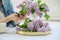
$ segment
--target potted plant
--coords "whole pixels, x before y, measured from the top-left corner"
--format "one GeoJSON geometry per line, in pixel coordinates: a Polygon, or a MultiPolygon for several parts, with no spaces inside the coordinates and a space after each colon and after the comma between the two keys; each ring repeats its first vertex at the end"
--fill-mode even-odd
{"type": "Polygon", "coordinates": [[[42,18],[43,15],[43,13],[46,20],[49,20],[47,19],[51,17],[46,13],[49,11],[48,5],[47,7],[46,3],[42,3],[41,0],[25,0],[21,2],[20,3],[20,4],[16,7],[20,9],[19,13],[22,15],[26,16],[23,23],[21,23],[17,24],[18,28],[17,26],[17,33],[21,34],[30,35],[40,35],[49,34],[51,30],[49,26],[49,23],[48,22],[44,22],[42,18]],[[32,15],[32,16],[31,17],[31,15],[32,15]],[[36,16],[35,17],[35,15],[36,15],[36,16]],[[32,18],[32,19],[31,20],[31,18],[32,18]]]}

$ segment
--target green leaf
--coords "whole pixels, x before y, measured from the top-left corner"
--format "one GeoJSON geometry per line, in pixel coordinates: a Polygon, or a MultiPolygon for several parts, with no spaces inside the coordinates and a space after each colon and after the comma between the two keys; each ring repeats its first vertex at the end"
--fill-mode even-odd
{"type": "Polygon", "coordinates": [[[27,32],[26,28],[22,31],[27,32]]]}
{"type": "Polygon", "coordinates": [[[46,7],[46,3],[42,3],[40,6],[42,7],[40,8],[45,8],[46,7]]]}
{"type": "Polygon", "coordinates": [[[26,6],[24,5],[22,5],[22,10],[19,11],[19,13],[23,15],[27,13],[26,6]]]}
{"type": "Polygon", "coordinates": [[[21,25],[18,26],[21,28],[27,28],[28,23],[32,21],[28,19],[25,19],[25,22],[21,25]]]}
{"type": "Polygon", "coordinates": [[[44,15],[44,16],[46,19],[47,20],[51,17],[47,14],[44,15]]]}
{"type": "Polygon", "coordinates": [[[37,0],[38,1],[38,5],[40,8],[41,0],[37,0]]]}
{"type": "Polygon", "coordinates": [[[18,27],[21,27],[19,26],[21,25],[17,24],[18,27]]]}
{"type": "Polygon", "coordinates": [[[25,20],[25,22],[29,23],[30,22],[32,21],[27,18],[25,20]]]}
{"type": "Polygon", "coordinates": [[[33,15],[35,11],[32,7],[31,12],[32,10],[32,13],[33,15]]]}
{"type": "Polygon", "coordinates": [[[39,5],[41,2],[41,0],[37,0],[38,2],[39,5]]]}
{"type": "Polygon", "coordinates": [[[32,0],[32,1],[33,1],[34,0],[32,0]]]}
{"type": "Polygon", "coordinates": [[[43,9],[40,5],[39,9],[41,12],[45,12],[46,11],[44,7],[43,9]]]}
{"type": "Polygon", "coordinates": [[[41,5],[40,3],[39,9],[41,12],[45,12],[46,10],[45,11],[46,3],[42,3],[41,5]]]}

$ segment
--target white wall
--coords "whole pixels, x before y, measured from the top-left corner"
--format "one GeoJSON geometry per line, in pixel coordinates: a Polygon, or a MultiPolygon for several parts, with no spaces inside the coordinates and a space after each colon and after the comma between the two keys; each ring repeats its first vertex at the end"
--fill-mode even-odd
{"type": "MultiPolygon", "coordinates": [[[[51,16],[50,20],[60,20],[60,0],[43,0],[41,1],[47,3],[48,7],[49,5],[50,11],[48,14],[51,16]]],[[[14,4],[15,11],[18,11],[16,7],[19,2],[23,0],[12,0],[13,6],[14,4]]]]}
{"type": "Polygon", "coordinates": [[[42,0],[42,1],[47,3],[50,9],[50,12],[47,14],[51,15],[51,19],[54,20],[55,19],[56,20],[60,20],[60,0],[42,0]]]}

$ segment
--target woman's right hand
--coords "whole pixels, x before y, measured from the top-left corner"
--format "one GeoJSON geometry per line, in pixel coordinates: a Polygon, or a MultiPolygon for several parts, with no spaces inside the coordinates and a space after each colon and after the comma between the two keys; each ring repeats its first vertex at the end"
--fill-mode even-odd
{"type": "Polygon", "coordinates": [[[18,13],[14,13],[10,15],[9,16],[10,20],[13,20],[15,24],[20,20],[23,20],[24,18],[24,16],[22,15],[16,14],[18,13]]]}

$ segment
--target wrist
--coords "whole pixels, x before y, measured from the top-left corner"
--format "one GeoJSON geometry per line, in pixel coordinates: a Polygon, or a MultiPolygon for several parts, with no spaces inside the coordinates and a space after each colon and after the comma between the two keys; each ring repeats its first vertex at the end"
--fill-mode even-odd
{"type": "Polygon", "coordinates": [[[4,20],[5,22],[9,22],[11,19],[10,15],[9,17],[8,15],[4,20]]]}
{"type": "Polygon", "coordinates": [[[6,19],[10,21],[11,20],[13,19],[9,16],[7,16],[6,19]]]}

